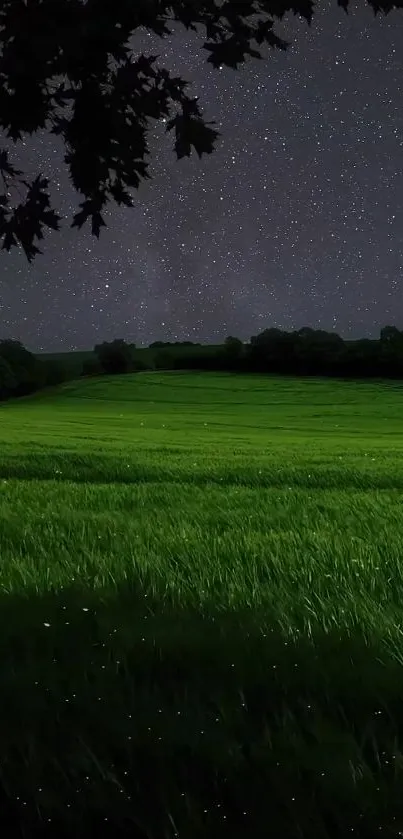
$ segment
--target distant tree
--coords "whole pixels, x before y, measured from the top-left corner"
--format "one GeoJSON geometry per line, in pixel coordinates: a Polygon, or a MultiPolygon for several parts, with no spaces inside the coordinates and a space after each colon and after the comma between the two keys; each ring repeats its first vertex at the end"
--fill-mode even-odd
{"type": "MultiPolygon", "coordinates": [[[[316,6],[312,0],[165,0],[1,0],[0,12],[0,125],[14,142],[24,140],[24,134],[47,131],[62,138],[65,148],[64,159],[73,187],[83,197],[71,226],[81,228],[90,218],[93,235],[99,237],[101,227],[106,226],[103,212],[111,201],[129,207],[134,206],[130,190],[138,188],[142,180],[149,177],[147,136],[156,120],[164,119],[167,132],[174,132],[176,156],[179,160],[195,151],[199,157],[212,152],[219,133],[204,120],[197,98],[187,93],[188,83],[156,65],[156,56],[133,56],[128,45],[132,34],[145,31],[166,38],[172,34],[169,24],[177,22],[197,35],[212,67],[217,69],[223,66],[238,69],[248,57],[262,59],[261,46],[285,50],[289,44],[274,32],[274,19],[282,19],[285,13],[292,11],[310,24],[316,6]]],[[[61,218],[51,207],[48,190],[49,182],[41,173],[29,183],[6,151],[0,149],[0,171],[5,189],[0,198],[0,237],[6,250],[21,245],[29,262],[40,252],[34,240],[42,240],[46,226],[58,231],[61,218]],[[20,199],[25,187],[25,200],[20,199]]],[[[375,13],[381,10],[386,14],[400,4],[400,0],[368,0],[375,13]]],[[[337,0],[347,13],[350,0],[337,0]]]]}
{"type": "Polygon", "coordinates": [[[0,356],[9,360],[13,363],[27,368],[28,369],[35,366],[36,360],[34,355],[27,350],[19,340],[11,339],[2,339],[0,342],[0,356]]]}
{"type": "Polygon", "coordinates": [[[224,347],[227,352],[232,356],[236,356],[238,357],[242,354],[243,350],[243,343],[238,337],[228,336],[224,342],[224,347]]]}
{"type": "Polygon", "coordinates": [[[225,367],[230,370],[239,368],[241,358],[244,353],[244,347],[243,343],[238,337],[229,336],[225,339],[222,354],[225,367]]]}
{"type": "Polygon", "coordinates": [[[7,362],[17,382],[15,390],[16,394],[20,395],[24,395],[32,392],[46,384],[46,369],[42,362],[33,354],[24,347],[21,342],[17,340],[8,339],[0,341],[0,357],[7,362]]]}
{"type": "Polygon", "coordinates": [[[137,356],[135,356],[133,360],[133,371],[138,372],[145,372],[145,371],[153,369],[153,366],[142,358],[137,356]]]}
{"type": "Polygon", "coordinates": [[[15,391],[18,385],[17,379],[8,361],[0,355],[0,399],[6,399],[15,391]]]}
{"type": "Polygon", "coordinates": [[[118,374],[130,372],[133,368],[133,359],[131,347],[122,339],[116,339],[111,342],[104,342],[94,347],[94,351],[104,372],[108,374],[118,374]]]}
{"type": "Polygon", "coordinates": [[[308,327],[304,327],[294,333],[295,339],[295,355],[298,360],[297,367],[300,373],[309,373],[314,370],[318,373],[323,373],[328,374],[335,368],[341,359],[345,349],[345,345],[341,337],[335,333],[322,330],[315,330],[308,327]]]}
{"type": "Polygon", "coordinates": [[[63,362],[54,359],[50,359],[42,362],[45,372],[45,384],[48,386],[54,386],[59,384],[68,380],[71,376],[67,367],[63,362]]]}
{"type": "Polygon", "coordinates": [[[174,368],[174,354],[166,349],[157,353],[154,360],[156,370],[157,369],[161,369],[169,370],[174,368]]]}
{"type": "Polygon", "coordinates": [[[88,358],[83,361],[81,376],[101,375],[104,371],[103,367],[100,361],[99,357],[95,356],[94,358],[88,358]]]}
{"type": "Polygon", "coordinates": [[[162,348],[166,346],[165,342],[161,341],[156,341],[152,343],[149,346],[150,349],[162,348]]]}
{"type": "MultiPolygon", "coordinates": [[[[368,377],[372,377],[382,375],[382,369],[380,359],[381,353],[380,342],[375,340],[365,339],[360,339],[346,344],[342,361],[339,365],[340,372],[343,376],[368,377]]],[[[385,367],[383,373],[387,375],[385,367]]]]}
{"type": "Polygon", "coordinates": [[[273,372],[288,373],[296,368],[295,358],[296,352],[296,342],[294,336],[291,334],[276,328],[270,328],[262,331],[259,335],[251,337],[251,341],[247,351],[247,356],[251,364],[252,368],[264,372],[273,372]]]}
{"type": "Polygon", "coordinates": [[[392,346],[401,340],[402,334],[396,326],[387,325],[381,329],[380,333],[380,337],[381,345],[386,346],[392,346]]]}
{"type": "Polygon", "coordinates": [[[300,329],[295,333],[298,337],[301,340],[308,341],[315,337],[315,332],[316,332],[313,328],[306,326],[300,329]]]}
{"type": "Polygon", "coordinates": [[[381,363],[384,369],[392,370],[396,375],[403,371],[403,332],[396,327],[388,325],[382,328],[380,334],[380,353],[381,363]]]}

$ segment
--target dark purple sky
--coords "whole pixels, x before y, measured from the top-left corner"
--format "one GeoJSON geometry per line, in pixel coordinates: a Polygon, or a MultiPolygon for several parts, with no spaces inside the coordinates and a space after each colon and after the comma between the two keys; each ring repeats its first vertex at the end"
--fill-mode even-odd
{"type": "Polygon", "coordinates": [[[165,41],[145,35],[132,40],[136,52],[159,53],[160,63],[193,83],[206,118],[215,120],[222,135],[213,155],[177,162],[173,149],[174,138],[157,125],[152,141],[151,173],[156,177],[140,186],[133,210],[111,206],[98,242],[88,231],[68,228],[79,201],[65,173],[60,138],[35,135],[10,159],[34,176],[41,172],[56,182],[51,198],[57,212],[66,217],[60,233],[48,232],[40,246],[45,252],[30,266],[22,253],[0,251],[0,336],[20,339],[31,351],[90,349],[96,342],[121,337],[141,345],[158,339],[220,342],[230,333],[244,340],[270,326],[291,330],[305,325],[336,331],[345,338],[376,337],[385,323],[403,328],[402,276],[403,261],[403,13],[398,10],[377,19],[363,1],[347,15],[334,3],[315,15],[312,27],[292,16],[276,26],[276,31],[293,42],[287,53],[268,51],[266,61],[249,60],[239,71],[215,70],[208,65],[202,39],[181,30],[165,41]]]}

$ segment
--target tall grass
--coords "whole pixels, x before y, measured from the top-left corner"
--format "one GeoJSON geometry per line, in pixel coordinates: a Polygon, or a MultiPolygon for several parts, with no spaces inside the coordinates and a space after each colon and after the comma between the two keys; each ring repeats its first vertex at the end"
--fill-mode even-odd
{"type": "Polygon", "coordinates": [[[0,742],[0,821],[9,836],[87,836],[91,834],[144,837],[279,837],[398,836],[403,827],[402,769],[403,697],[402,662],[403,531],[401,449],[402,392],[397,384],[282,379],[208,374],[146,374],[71,383],[51,392],[5,404],[0,409],[0,742]]]}

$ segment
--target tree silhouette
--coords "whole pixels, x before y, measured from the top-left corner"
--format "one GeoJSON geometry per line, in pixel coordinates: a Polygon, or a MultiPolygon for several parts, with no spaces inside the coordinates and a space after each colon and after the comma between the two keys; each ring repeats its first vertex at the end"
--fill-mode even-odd
{"type": "Polygon", "coordinates": [[[115,374],[128,373],[133,367],[133,350],[136,345],[129,345],[122,339],[116,339],[111,342],[104,342],[94,347],[94,352],[104,373],[115,374]]]}
{"type": "MultiPolygon", "coordinates": [[[[83,198],[70,226],[80,228],[91,218],[92,232],[97,238],[105,221],[101,212],[109,202],[132,207],[133,198],[129,190],[137,188],[142,180],[149,177],[147,135],[155,120],[166,119],[166,132],[175,132],[174,147],[178,160],[196,151],[199,157],[212,152],[219,132],[204,120],[197,99],[188,95],[186,81],[155,65],[158,56],[133,56],[128,44],[132,35],[141,28],[165,38],[172,34],[169,23],[177,22],[197,34],[212,66],[238,69],[247,57],[262,58],[260,47],[264,45],[285,50],[289,44],[273,32],[274,21],[290,11],[311,23],[315,5],[311,0],[157,0],[2,0],[0,8],[0,126],[14,143],[23,139],[25,133],[31,134],[44,129],[63,138],[65,149],[64,159],[74,188],[83,198]]],[[[23,176],[23,172],[9,160],[9,151],[3,148],[0,152],[0,177],[5,191],[0,196],[0,237],[4,250],[21,245],[30,263],[41,252],[34,241],[43,239],[45,226],[59,231],[60,216],[51,208],[48,191],[49,181],[40,174],[30,184],[23,176]],[[18,204],[10,191],[13,186],[21,198],[21,187],[26,189],[25,199],[18,204]]],[[[403,0],[367,0],[375,14],[402,7],[403,0]]],[[[347,13],[349,0],[337,0],[347,13]]]]}

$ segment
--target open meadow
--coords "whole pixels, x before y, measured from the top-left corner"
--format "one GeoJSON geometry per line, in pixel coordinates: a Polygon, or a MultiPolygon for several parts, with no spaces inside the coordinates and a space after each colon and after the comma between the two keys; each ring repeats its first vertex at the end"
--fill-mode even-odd
{"type": "Polygon", "coordinates": [[[101,835],[139,839],[326,839],[337,837],[398,837],[403,821],[403,383],[166,372],[83,379],[0,405],[0,827],[16,825],[7,837],[85,837],[101,835]]]}

